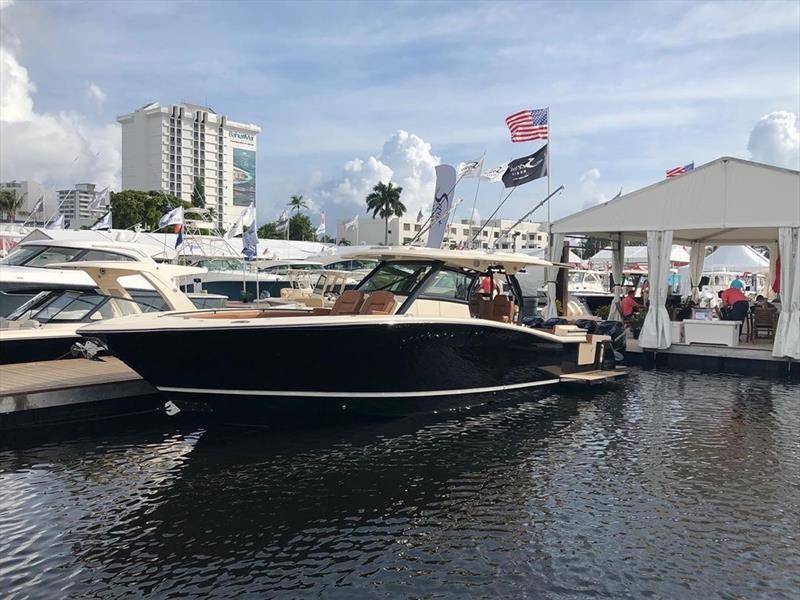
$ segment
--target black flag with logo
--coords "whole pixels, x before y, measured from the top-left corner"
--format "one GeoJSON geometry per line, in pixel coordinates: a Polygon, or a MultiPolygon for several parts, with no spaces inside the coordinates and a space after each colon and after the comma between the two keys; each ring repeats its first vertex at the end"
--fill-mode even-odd
{"type": "Polygon", "coordinates": [[[538,179],[547,175],[547,159],[548,145],[545,145],[536,152],[528,156],[511,161],[508,165],[508,167],[502,178],[505,188],[515,187],[538,179]]]}

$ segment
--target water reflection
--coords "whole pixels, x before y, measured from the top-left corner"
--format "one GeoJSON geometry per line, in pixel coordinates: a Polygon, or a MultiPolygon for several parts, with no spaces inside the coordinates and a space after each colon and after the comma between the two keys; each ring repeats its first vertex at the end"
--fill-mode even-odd
{"type": "Polygon", "coordinates": [[[764,594],[790,597],[800,580],[797,546],[790,546],[800,514],[796,491],[800,470],[796,442],[800,428],[796,408],[797,388],[764,380],[641,371],[621,386],[602,391],[564,388],[552,396],[455,415],[299,431],[268,431],[211,425],[181,425],[161,420],[136,428],[0,452],[0,584],[12,596],[150,596],[361,597],[381,596],[570,597],[579,595],[684,597],[764,594]]]}

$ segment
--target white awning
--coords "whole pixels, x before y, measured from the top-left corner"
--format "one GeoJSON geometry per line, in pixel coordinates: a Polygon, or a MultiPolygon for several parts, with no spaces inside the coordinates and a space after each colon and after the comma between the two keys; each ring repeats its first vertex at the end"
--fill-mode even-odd
{"type": "Polygon", "coordinates": [[[733,244],[765,244],[777,242],[779,227],[800,227],[800,172],[729,157],[723,157],[701,166],[683,175],[662,181],[553,222],[552,232],[569,235],[582,234],[614,240],[619,233],[625,233],[626,239],[646,239],[646,231],[673,231],[673,244],[684,244],[699,240],[710,245],[733,244]]]}

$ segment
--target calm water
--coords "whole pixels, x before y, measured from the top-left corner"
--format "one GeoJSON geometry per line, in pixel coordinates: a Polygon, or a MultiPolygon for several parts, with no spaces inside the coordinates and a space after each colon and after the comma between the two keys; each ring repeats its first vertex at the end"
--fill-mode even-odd
{"type": "Polygon", "coordinates": [[[625,384],[593,394],[563,388],[543,399],[442,417],[292,432],[180,423],[164,417],[84,434],[62,434],[59,440],[0,450],[0,595],[4,598],[196,597],[455,598],[797,598],[800,577],[800,389],[782,382],[723,376],[637,371],[625,384]]]}

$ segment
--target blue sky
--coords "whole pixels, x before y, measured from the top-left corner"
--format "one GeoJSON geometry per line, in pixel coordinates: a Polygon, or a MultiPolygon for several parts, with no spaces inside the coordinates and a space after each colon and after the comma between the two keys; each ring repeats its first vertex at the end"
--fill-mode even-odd
{"type": "MultiPolygon", "coordinates": [[[[796,2],[739,3],[473,2],[378,3],[312,2],[16,2],[2,9],[3,48],[27,74],[33,109],[18,119],[5,119],[18,96],[4,101],[4,139],[32,140],[25,123],[42,119],[58,133],[37,136],[51,141],[31,157],[12,158],[8,140],[0,157],[2,178],[27,178],[46,171],[55,187],[90,178],[113,178],[119,134],[114,117],[154,100],[204,102],[235,120],[259,124],[258,197],[260,219],[274,218],[291,193],[304,193],[333,218],[348,218],[364,209],[359,194],[386,165],[408,182],[410,207],[415,210],[428,196],[433,156],[450,165],[487,153],[487,166],[533,152],[540,143],[511,144],[503,118],[519,109],[551,106],[551,163],[554,186],[564,184],[567,191],[552,204],[555,217],[660,179],[665,169],[694,160],[697,165],[725,154],[749,158],[748,141],[759,119],[774,112],[784,115],[768,125],[766,147],[756,158],[796,167],[797,123],[790,118],[800,114],[800,5],[796,2]],[[415,137],[398,141],[397,130],[407,131],[415,137]],[[364,161],[362,167],[344,165],[355,158],[364,161]],[[56,151],[61,137],[70,150],[56,151]],[[87,156],[72,161],[72,149],[87,156]]],[[[503,209],[502,216],[518,217],[545,195],[544,181],[521,186],[503,209]]],[[[478,212],[486,217],[497,205],[500,184],[481,184],[478,212]]],[[[471,205],[476,183],[469,180],[457,190],[471,205]]],[[[18,72],[4,59],[4,81],[18,72]]],[[[2,93],[14,95],[14,84],[2,93]]]]}

